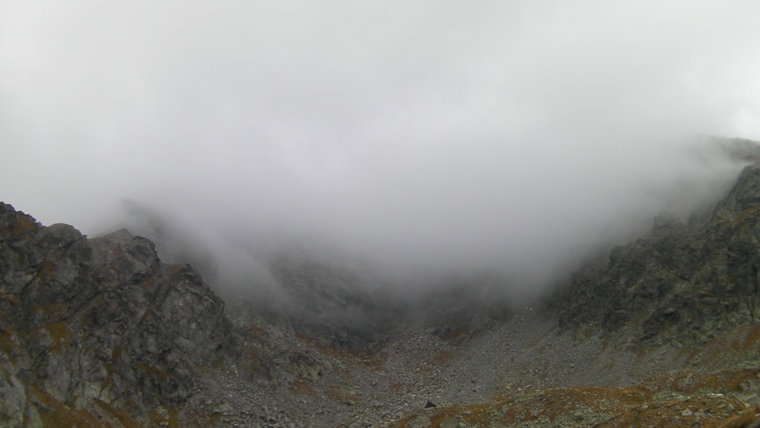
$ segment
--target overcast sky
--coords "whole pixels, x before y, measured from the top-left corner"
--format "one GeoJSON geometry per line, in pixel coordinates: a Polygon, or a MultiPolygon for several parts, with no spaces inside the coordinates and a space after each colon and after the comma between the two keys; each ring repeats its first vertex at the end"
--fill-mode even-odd
{"type": "Polygon", "coordinates": [[[109,227],[125,198],[147,205],[209,236],[262,240],[279,236],[328,242],[356,251],[444,264],[545,265],[580,246],[620,234],[664,208],[679,211],[720,187],[739,167],[725,162],[699,160],[682,143],[699,133],[760,139],[760,1],[431,1],[68,1],[0,0],[0,198],[47,224],[66,221],[91,234],[109,227]]]}

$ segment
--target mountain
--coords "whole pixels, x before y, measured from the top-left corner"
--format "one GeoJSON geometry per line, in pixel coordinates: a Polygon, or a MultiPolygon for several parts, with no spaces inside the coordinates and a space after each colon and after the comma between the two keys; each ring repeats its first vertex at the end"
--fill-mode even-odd
{"type": "Polygon", "coordinates": [[[96,426],[119,423],[125,412],[142,420],[161,406],[182,403],[194,388],[194,370],[197,365],[211,362],[221,354],[229,331],[229,323],[223,316],[224,304],[189,266],[160,264],[152,242],[122,230],[94,239],[87,239],[71,226],[60,224],[42,228],[32,217],[0,203],[0,270],[2,277],[0,292],[0,342],[2,349],[0,392],[4,398],[0,418],[7,426],[67,426],[96,426]]]}
{"type": "Polygon", "coordinates": [[[190,265],[163,263],[151,241],[124,230],[89,239],[69,225],[42,226],[28,215],[0,202],[0,426],[130,427],[139,426],[341,427],[599,427],[668,426],[745,427],[760,426],[760,169],[758,144],[744,140],[719,140],[721,150],[748,163],[725,195],[683,220],[664,212],[654,218],[651,233],[588,259],[550,295],[536,302],[507,301],[493,290],[509,281],[486,274],[441,275],[425,279],[438,285],[406,294],[375,272],[304,254],[281,254],[269,260],[271,273],[283,287],[274,294],[250,295],[224,302],[190,265]]]}
{"type": "Polygon", "coordinates": [[[755,164],[745,168],[728,194],[714,206],[695,214],[685,224],[665,215],[657,216],[652,234],[627,245],[614,247],[604,263],[591,263],[577,271],[572,278],[572,284],[558,301],[559,325],[566,328],[598,328],[609,338],[621,332],[636,346],[650,346],[670,343],[683,347],[700,346],[714,338],[722,331],[735,326],[760,321],[760,241],[760,166],[755,164]]]}

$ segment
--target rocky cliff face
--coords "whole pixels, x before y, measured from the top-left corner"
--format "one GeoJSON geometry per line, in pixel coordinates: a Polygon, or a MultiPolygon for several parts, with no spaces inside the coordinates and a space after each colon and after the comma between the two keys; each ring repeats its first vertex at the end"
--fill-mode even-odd
{"type": "Polygon", "coordinates": [[[745,168],[728,194],[717,204],[693,216],[684,224],[666,215],[656,217],[652,234],[629,244],[614,248],[609,254],[609,260],[590,262],[574,274],[570,286],[557,302],[560,326],[593,330],[600,329],[608,335],[623,334],[636,346],[657,345],[672,341],[683,346],[698,346],[727,328],[760,319],[760,175],[760,166],[756,164],[745,168]]]}
{"type": "Polygon", "coordinates": [[[71,226],[59,224],[43,228],[31,217],[0,202],[0,389],[0,424],[7,426],[90,426],[115,425],[124,418],[146,421],[150,418],[168,418],[161,406],[176,404],[186,399],[194,387],[193,373],[196,366],[212,362],[224,348],[229,326],[223,315],[224,305],[188,265],[167,265],[160,262],[150,241],[121,230],[105,236],[89,240],[71,226]]]}

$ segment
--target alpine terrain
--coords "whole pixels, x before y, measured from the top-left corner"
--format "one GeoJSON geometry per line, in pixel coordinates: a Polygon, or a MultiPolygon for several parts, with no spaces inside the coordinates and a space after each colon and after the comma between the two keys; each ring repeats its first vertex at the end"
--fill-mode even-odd
{"type": "Polygon", "coordinates": [[[250,295],[221,294],[201,263],[173,264],[162,262],[153,242],[124,229],[90,239],[65,223],[46,226],[8,204],[0,202],[0,425],[11,427],[410,427],[760,427],[760,162],[760,146],[747,140],[724,140],[724,150],[746,166],[723,196],[684,219],[665,213],[654,217],[650,233],[587,258],[572,275],[552,286],[552,292],[539,298],[511,300],[498,290],[505,279],[488,274],[447,275],[425,280],[439,285],[408,290],[377,272],[361,266],[348,267],[311,254],[278,253],[266,262],[279,288],[250,295]]]}

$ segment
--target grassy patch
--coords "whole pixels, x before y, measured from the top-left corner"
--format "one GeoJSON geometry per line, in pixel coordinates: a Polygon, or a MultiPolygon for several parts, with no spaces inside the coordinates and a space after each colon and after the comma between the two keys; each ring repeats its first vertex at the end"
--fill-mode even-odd
{"type": "Polygon", "coordinates": [[[33,232],[37,230],[39,226],[37,224],[34,219],[29,216],[23,215],[18,215],[13,224],[10,228],[5,235],[11,238],[16,238],[24,234],[33,232]]]}
{"type": "Polygon", "coordinates": [[[99,399],[95,398],[94,402],[97,406],[119,422],[124,428],[139,428],[143,426],[133,419],[130,415],[123,411],[99,399]]]}
{"type": "Polygon", "coordinates": [[[15,332],[11,329],[6,329],[0,333],[0,352],[10,355],[17,350],[17,347],[15,339],[15,332]]]}
{"type": "Polygon", "coordinates": [[[340,386],[335,385],[331,385],[327,390],[326,394],[330,399],[346,404],[357,404],[360,400],[355,391],[350,390],[340,386]]]}
{"type": "Polygon", "coordinates": [[[308,379],[301,376],[297,376],[291,388],[294,394],[303,395],[316,396],[316,391],[312,388],[311,383],[308,379]]]}
{"type": "Polygon", "coordinates": [[[67,308],[66,304],[62,302],[58,302],[53,304],[45,305],[36,305],[33,307],[33,311],[38,312],[47,320],[55,320],[59,319],[64,316],[67,308]]]}
{"type": "Polygon", "coordinates": [[[53,343],[50,350],[60,355],[68,347],[69,343],[70,332],[67,325],[64,321],[48,324],[44,327],[53,343]]]}
{"type": "MultiPolygon", "coordinates": [[[[747,404],[740,400],[742,387],[749,381],[757,381],[756,369],[727,370],[706,374],[689,371],[662,373],[651,376],[639,384],[624,388],[583,386],[563,388],[555,388],[503,397],[486,403],[464,406],[455,406],[427,411],[433,428],[449,418],[456,418],[469,427],[514,426],[595,426],[600,428],[654,426],[684,426],[745,428],[756,420],[760,407],[749,408],[747,404]]],[[[397,422],[396,428],[403,428],[413,424],[419,412],[397,422]]]]}
{"type": "Polygon", "coordinates": [[[746,220],[748,218],[755,214],[760,207],[760,206],[755,206],[748,208],[737,213],[735,217],[734,218],[734,224],[739,224],[746,220]]]}
{"type": "Polygon", "coordinates": [[[72,408],[49,394],[38,386],[34,384],[29,384],[29,390],[41,404],[38,408],[39,414],[45,428],[69,428],[73,427],[84,428],[99,428],[104,426],[95,416],[85,410],[72,408]]]}
{"type": "Polygon", "coordinates": [[[105,391],[113,387],[117,387],[114,377],[116,371],[116,375],[121,375],[115,368],[123,353],[123,347],[117,345],[112,351],[110,363],[104,365],[107,374],[105,379],[101,385],[100,392],[101,394],[105,391]]]}
{"type": "Polygon", "coordinates": [[[745,336],[741,349],[744,351],[748,351],[752,348],[757,346],[760,341],[760,324],[756,324],[751,327],[749,332],[745,336]]]}
{"type": "Polygon", "coordinates": [[[760,406],[755,406],[744,411],[720,425],[719,428],[750,428],[757,419],[760,412],[760,406]]]}

